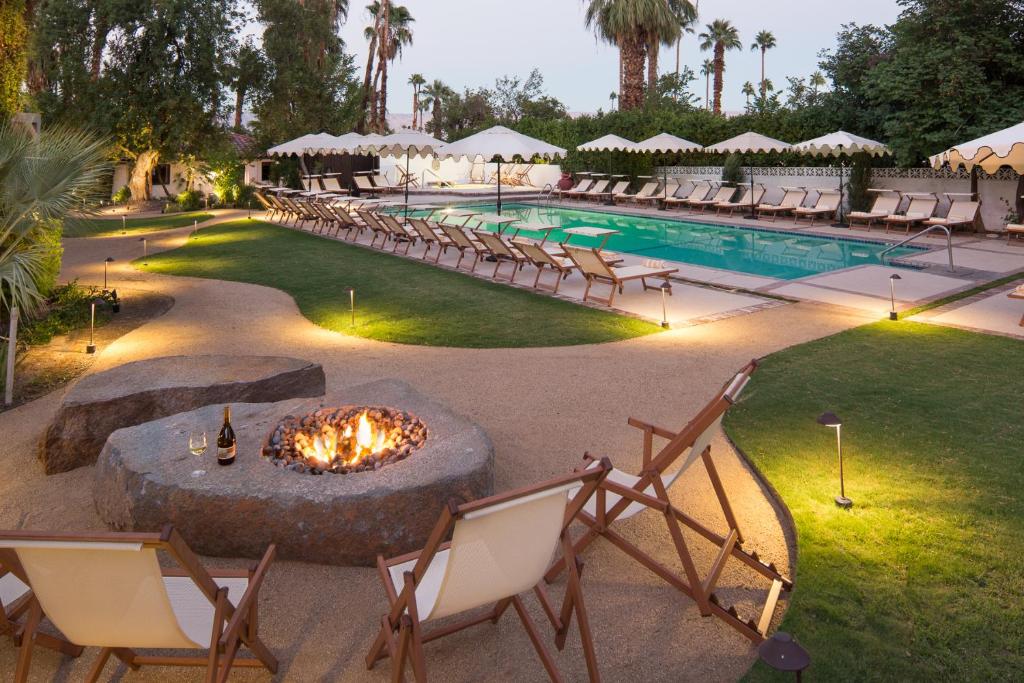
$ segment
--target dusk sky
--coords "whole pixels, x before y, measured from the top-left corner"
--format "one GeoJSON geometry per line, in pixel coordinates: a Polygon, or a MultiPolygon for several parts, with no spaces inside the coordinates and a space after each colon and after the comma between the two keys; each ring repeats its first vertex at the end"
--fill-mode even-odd
{"type": "MultiPolygon", "coordinates": [[[[411,87],[406,84],[411,73],[421,73],[429,82],[437,78],[460,91],[465,87],[492,86],[496,77],[505,74],[527,75],[535,66],[544,74],[546,91],[564,102],[571,112],[587,112],[610,108],[609,94],[617,88],[617,53],[614,48],[597,40],[584,24],[585,3],[579,0],[402,0],[415,18],[413,43],[389,72],[389,109],[396,114],[412,112],[411,87]]],[[[818,51],[835,45],[835,36],[842,24],[851,22],[883,24],[894,22],[900,10],[896,0],[860,0],[851,3],[828,0],[705,0],[701,4],[698,34],[714,18],[728,18],[739,30],[744,50],[727,53],[724,98],[725,110],[742,110],[745,99],[740,90],[745,81],[759,81],[760,58],[748,48],[755,34],[764,28],[774,33],[779,46],[767,53],[767,75],[780,90],[790,75],[806,77],[816,69],[818,51]]],[[[355,53],[360,72],[365,64],[367,44],[361,33],[370,20],[363,0],[354,1],[342,33],[349,51],[355,53]]],[[[685,36],[680,59],[696,71],[709,53],[699,51],[696,35],[685,36]]],[[[675,49],[663,49],[660,61],[662,73],[675,69],[675,49]]],[[[703,95],[703,78],[692,88],[703,95]]]]}

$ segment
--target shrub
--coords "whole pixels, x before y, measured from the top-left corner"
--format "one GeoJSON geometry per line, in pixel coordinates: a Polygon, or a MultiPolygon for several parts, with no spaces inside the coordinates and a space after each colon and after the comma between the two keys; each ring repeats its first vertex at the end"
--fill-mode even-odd
{"type": "Polygon", "coordinates": [[[128,185],[124,185],[114,193],[112,200],[117,204],[124,204],[131,200],[131,191],[128,185]]]}
{"type": "Polygon", "coordinates": [[[202,203],[202,198],[200,193],[194,190],[187,190],[177,194],[176,202],[182,211],[190,211],[199,209],[202,203]]]}
{"type": "Polygon", "coordinates": [[[725,161],[722,168],[722,178],[723,182],[735,185],[739,185],[744,182],[743,161],[743,157],[738,153],[733,153],[728,156],[725,161]]]}
{"type": "MultiPolygon", "coordinates": [[[[76,281],[52,288],[40,315],[32,319],[27,319],[19,329],[19,341],[27,345],[46,344],[55,336],[88,326],[91,314],[90,303],[98,299],[110,304],[113,300],[111,294],[101,292],[97,287],[83,287],[76,281]]],[[[97,327],[110,318],[109,306],[97,306],[97,327]]]]}
{"type": "Polygon", "coordinates": [[[868,191],[870,186],[872,174],[871,157],[863,153],[853,155],[849,173],[849,178],[846,184],[846,191],[850,211],[867,211],[871,203],[868,191]]]}

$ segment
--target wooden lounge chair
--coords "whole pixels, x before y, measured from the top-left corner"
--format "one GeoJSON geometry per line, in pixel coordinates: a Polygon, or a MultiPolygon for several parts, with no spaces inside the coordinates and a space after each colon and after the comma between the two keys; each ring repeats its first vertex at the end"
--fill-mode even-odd
{"type": "Polygon", "coordinates": [[[848,224],[851,228],[856,224],[862,224],[869,228],[876,222],[884,220],[887,216],[896,214],[902,201],[902,193],[898,191],[882,190],[868,190],[877,194],[869,211],[850,211],[846,216],[848,224]]]}
{"type": "Polygon", "coordinates": [[[624,193],[629,188],[630,181],[625,180],[616,182],[614,186],[609,190],[599,193],[588,193],[586,198],[596,201],[606,201],[612,198],[613,196],[624,193]]]}
{"type": "Polygon", "coordinates": [[[208,572],[178,534],[169,526],[159,533],[89,533],[0,531],[0,550],[17,564],[32,592],[14,681],[27,680],[39,624],[45,615],[74,645],[103,648],[86,679],[96,681],[112,655],[133,669],[146,665],[206,667],[206,681],[225,681],[233,667],[263,667],[276,674],[278,662],[259,638],[257,616],[259,591],[276,550],[271,545],[258,564],[248,570],[208,572]],[[138,655],[134,649],[161,650],[209,650],[205,656],[138,655]],[[178,568],[162,570],[157,551],[177,564],[178,568]],[[255,655],[254,659],[237,657],[243,644],[255,655]]]}
{"type": "Polygon", "coordinates": [[[580,193],[575,197],[585,201],[595,197],[602,196],[605,194],[610,182],[609,180],[598,180],[585,192],[580,193]]]}
{"type": "Polygon", "coordinates": [[[411,172],[407,173],[403,167],[395,166],[398,178],[397,185],[404,188],[408,184],[410,188],[419,187],[419,180],[416,178],[415,173],[411,172]]]}
{"type": "MultiPolygon", "coordinates": [[[[32,595],[28,585],[12,571],[0,563],[0,635],[10,636],[17,645],[23,641],[24,627],[17,621],[30,610],[32,595]]],[[[64,638],[37,631],[33,643],[75,658],[80,656],[85,648],[69,642],[64,638]]]]}
{"type": "Polygon", "coordinates": [[[905,214],[892,214],[884,218],[887,233],[890,229],[901,228],[908,233],[911,228],[932,217],[938,204],[938,198],[933,193],[907,193],[911,200],[905,214]]]}
{"type": "Polygon", "coordinates": [[[358,239],[362,232],[366,228],[365,224],[355,220],[349,212],[341,204],[325,205],[335,216],[336,220],[336,227],[335,236],[340,235],[341,230],[345,231],[344,239],[348,239],[354,235],[354,239],[358,239]]]}
{"type": "Polygon", "coordinates": [[[687,201],[691,198],[704,198],[710,193],[712,186],[710,182],[703,180],[697,181],[689,180],[689,187],[681,184],[679,189],[672,195],[667,198],[664,202],[666,209],[673,207],[684,206],[687,201]]]}
{"type": "Polygon", "coordinates": [[[647,196],[638,196],[634,198],[634,203],[638,204],[645,204],[656,205],[675,194],[679,190],[680,184],[678,180],[674,178],[668,178],[663,189],[660,185],[656,192],[647,196]]]}
{"type": "Polygon", "coordinates": [[[793,209],[794,220],[798,222],[802,218],[809,219],[811,227],[817,218],[827,218],[834,217],[839,206],[841,196],[838,190],[825,189],[818,191],[819,195],[814,207],[797,207],[793,209]]]}
{"type": "Polygon", "coordinates": [[[594,185],[594,180],[588,178],[580,181],[574,188],[563,191],[559,190],[558,193],[559,198],[565,197],[574,198],[580,196],[588,191],[594,185]]]}
{"type": "MultiPolygon", "coordinates": [[[[1012,299],[1024,300],[1024,284],[1019,285],[1006,296],[1012,299]]],[[[1023,315],[1019,323],[1019,327],[1024,327],[1024,317],[1023,315]]]]}
{"type": "MultiPolygon", "coordinates": [[[[276,220],[280,220],[286,223],[290,215],[290,209],[283,202],[281,198],[273,194],[264,194],[265,199],[273,206],[276,214],[276,220]]],[[[274,215],[271,213],[270,219],[275,220],[274,215]]]]}
{"type": "MultiPolygon", "coordinates": [[[[761,563],[756,554],[742,549],[743,537],[710,453],[710,443],[729,407],[734,404],[758,365],[753,360],[733,377],[683,429],[676,432],[631,417],[627,423],[643,432],[641,473],[635,475],[613,468],[602,482],[598,493],[581,511],[577,519],[589,529],[575,544],[575,552],[580,553],[601,535],[646,568],[695,601],[703,616],[715,616],[757,644],[765,638],[781,592],[792,588],[792,582],[778,572],[774,565],[761,563]],[[737,560],[770,582],[766,603],[757,622],[741,620],[735,608],[722,605],[714,590],[729,559],[737,560]],[[686,471],[701,462],[709,478],[727,527],[725,535],[718,533],[674,506],[668,492],[686,471]],[[655,511],[664,518],[683,573],[665,566],[636,546],[616,529],[617,523],[649,509],[655,511]],[[717,549],[716,557],[702,579],[690,551],[690,544],[701,537],[717,549]],[[653,447],[655,436],[668,441],[656,454],[653,447]],[[689,541],[683,534],[683,528],[691,532],[689,541]]],[[[546,574],[546,580],[553,581],[566,567],[560,560],[546,574]]],[[[594,461],[585,454],[585,467],[594,461]]]]}
{"type": "Polygon", "coordinates": [[[394,243],[392,251],[397,253],[397,249],[400,244],[405,244],[405,249],[403,253],[408,254],[410,248],[415,245],[419,240],[419,236],[416,231],[406,227],[404,223],[391,214],[381,212],[375,214],[378,219],[391,233],[391,237],[394,243]]]}
{"type": "Polygon", "coordinates": [[[1016,238],[1019,242],[1024,240],[1024,224],[1019,224],[1007,223],[1005,229],[1007,237],[1007,245],[1011,244],[1012,240],[1016,238]]]}
{"type": "Polygon", "coordinates": [[[452,242],[451,246],[457,249],[460,255],[455,267],[457,270],[469,252],[473,254],[473,260],[471,265],[470,272],[475,272],[475,269],[480,259],[488,254],[487,249],[478,240],[472,239],[466,234],[462,228],[452,225],[441,223],[439,226],[441,230],[452,242]]]}
{"type": "Polygon", "coordinates": [[[807,194],[807,190],[803,188],[783,188],[785,192],[778,204],[760,204],[756,206],[756,213],[759,219],[764,214],[770,215],[773,223],[777,216],[789,213],[801,206],[807,194]]]}
{"type": "Polygon", "coordinates": [[[300,176],[300,182],[303,188],[302,194],[305,196],[314,196],[319,194],[323,191],[319,184],[319,176],[300,176]]]}
{"type": "Polygon", "coordinates": [[[379,220],[376,215],[369,211],[361,209],[357,209],[356,213],[363,222],[366,227],[372,231],[373,235],[371,239],[370,246],[372,247],[376,246],[377,239],[381,238],[381,249],[385,246],[387,242],[392,236],[392,231],[379,220]]]}
{"type": "Polygon", "coordinates": [[[390,182],[384,174],[374,174],[371,179],[375,188],[384,193],[399,193],[404,192],[404,187],[400,185],[395,185],[390,182]]]}
{"type": "Polygon", "coordinates": [[[532,181],[529,176],[534,167],[533,163],[519,165],[514,174],[514,181],[517,186],[532,186],[532,181]]]}
{"type": "Polygon", "coordinates": [[[924,226],[943,226],[952,231],[958,228],[973,228],[980,208],[980,202],[972,200],[953,200],[946,216],[929,218],[924,221],[924,226]]]}
{"type": "Polygon", "coordinates": [[[321,177],[321,182],[327,195],[332,196],[347,195],[349,191],[347,189],[340,187],[339,177],[335,175],[321,177]]]}
{"type": "Polygon", "coordinates": [[[497,279],[499,270],[503,264],[508,263],[512,264],[512,273],[508,280],[513,283],[517,274],[529,260],[519,251],[513,249],[498,236],[485,230],[475,230],[474,235],[487,251],[489,257],[495,259],[495,267],[492,275],[492,279],[497,279]]]}
{"type": "Polygon", "coordinates": [[[617,203],[625,203],[629,202],[636,203],[640,200],[651,197],[657,193],[659,188],[659,183],[651,181],[645,184],[639,191],[634,194],[613,195],[613,200],[617,203]]]}
{"type": "Polygon", "coordinates": [[[721,203],[730,201],[736,191],[736,187],[721,185],[710,198],[702,199],[697,198],[688,200],[684,204],[691,209],[699,210],[702,214],[705,208],[709,208],[721,203]]]}
{"type": "Polygon", "coordinates": [[[513,239],[513,245],[538,269],[533,286],[536,289],[547,289],[557,294],[561,282],[569,276],[576,268],[575,264],[569,258],[553,255],[539,245],[522,239],[513,239]],[[549,269],[557,275],[553,286],[541,282],[541,278],[546,269],[549,269]]]}
{"type": "Polygon", "coordinates": [[[365,195],[371,197],[377,196],[379,188],[375,187],[368,176],[364,174],[353,175],[353,182],[360,195],[360,196],[365,195]]]}
{"type": "Polygon", "coordinates": [[[268,196],[257,190],[253,193],[259,203],[264,209],[267,219],[273,221],[277,212],[277,208],[271,202],[268,196]]]}
{"type": "Polygon", "coordinates": [[[644,290],[660,290],[665,286],[671,294],[670,275],[677,272],[677,268],[653,267],[639,265],[620,267],[611,266],[605,261],[599,249],[575,247],[563,245],[567,257],[580,269],[588,282],[584,294],[584,302],[592,298],[609,306],[613,305],[615,295],[622,292],[627,281],[640,280],[644,290]],[[590,294],[593,284],[598,282],[610,285],[611,291],[607,300],[590,294]],[[663,278],[665,284],[661,286],[651,286],[647,284],[647,278],[663,278]]]}
{"type": "Polygon", "coordinates": [[[763,185],[754,185],[753,195],[751,195],[751,189],[749,185],[744,185],[740,196],[733,201],[726,201],[717,203],[713,205],[718,215],[725,210],[730,216],[736,211],[741,211],[745,210],[750,211],[752,206],[756,206],[760,202],[766,191],[763,185]]]}
{"type": "Polygon", "coordinates": [[[594,494],[611,465],[607,460],[594,463],[588,470],[567,475],[534,486],[460,505],[453,501],[445,508],[422,550],[388,560],[378,557],[378,570],[390,608],[382,617],[380,630],[365,660],[368,668],[384,657],[391,657],[393,682],[404,680],[404,668],[410,664],[417,683],[427,681],[424,643],[490,620],[495,624],[511,605],[517,613],[551,681],[563,680],[520,596],[532,589],[556,633],[556,646],[562,650],[575,615],[590,681],[601,680],[580,584],[580,572],[567,531],[573,519],[594,494]],[[569,570],[566,594],[560,610],[551,603],[542,580],[554,554],[558,553],[569,570]],[[424,628],[429,622],[484,607],[490,607],[484,614],[428,630],[424,628]]]}
{"type": "Polygon", "coordinates": [[[408,220],[409,225],[419,236],[421,241],[425,244],[425,249],[421,256],[425,261],[431,249],[436,247],[436,255],[434,259],[434,263],[438,263],[442,255],[446,252],[448,247],[454,245],[450,238],[442,232],[438,230],[434,230],[424,219],[411,217],[408,220]]]}

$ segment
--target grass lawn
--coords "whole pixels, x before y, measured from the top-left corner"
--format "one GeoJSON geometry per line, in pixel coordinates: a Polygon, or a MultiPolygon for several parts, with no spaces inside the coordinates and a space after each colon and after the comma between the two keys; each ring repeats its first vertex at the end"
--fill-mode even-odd
{"type": "Polygon", "coordinates": [[[147,267],[136,261],[135,266],[151,272],[246,282],[278,288],[293,296],[304,315],[316,324],[332,330],[383,341],[423,345],[488,348],[575,345],[621,340],[658,332],[658,325],[482,280],[429,265],[263,223],[243,220],[203,229],[180,249],[149,256],[147,267]],[[356,326],[350,324],[348,287],[356,288],[356,326]]]}
{"type": "MultiPolygon", "coordinates": [[[[1024,342],[912,322],[881,322],[789,349],[767,359],[725,425],[729,434],[773,484],[793,514],[799,534],[794,599],[781,628],[792,633],[811,651],[813,680],[1020,680],[1024,659],[1024,342]],[[855,503],[851,511],[837,509],[838,471],[833,431],[814,422],[827,409],[842,417],[846,492],[855,503]]],[[[747,676],[753,681],[774,678],[760,663],[747,676]]]]}
{"type": "MultiPolygon", "coordinates": [[[[197,220],[201,223],[213,217],[213,214],[198,212],[187,212],[150,217],[126,219],[124,229],[129,234],[138,234],[192,225],[197,220]]],[[[71,238],[84,237],[112,236],[122,234],[122,222],[119,218],[66,219],[62,236],[71,238]]]]}

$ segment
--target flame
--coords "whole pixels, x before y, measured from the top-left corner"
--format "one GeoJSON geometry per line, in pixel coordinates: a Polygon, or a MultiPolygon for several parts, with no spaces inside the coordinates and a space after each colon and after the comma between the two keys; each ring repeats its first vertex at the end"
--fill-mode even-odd
{"type": "Polygon", "coordinates": [[[367,413],[365,410],[359,418],[356,433],[356,443],[360,450],[369,450],[373,445],[373,429],[367,417],[367,413]]]}
{"type": "Polygon", "coordinates": [[[332,465],[340,456],[348,466],[356,464],[367,457],[380,452],[394,445],[385,430],[380,428],[368,418],[368,411],[364,411],[359,417],[354,432],[351,424],[347,424],[339,437],[338,430],[329,424],[323,425],[317,434],[311,437],[306,433],[300,431],[294,435],[294,446],[306,457],[328,466],[332,465]],[[349,459],[343,459],[347,453],[349,459]]]}

